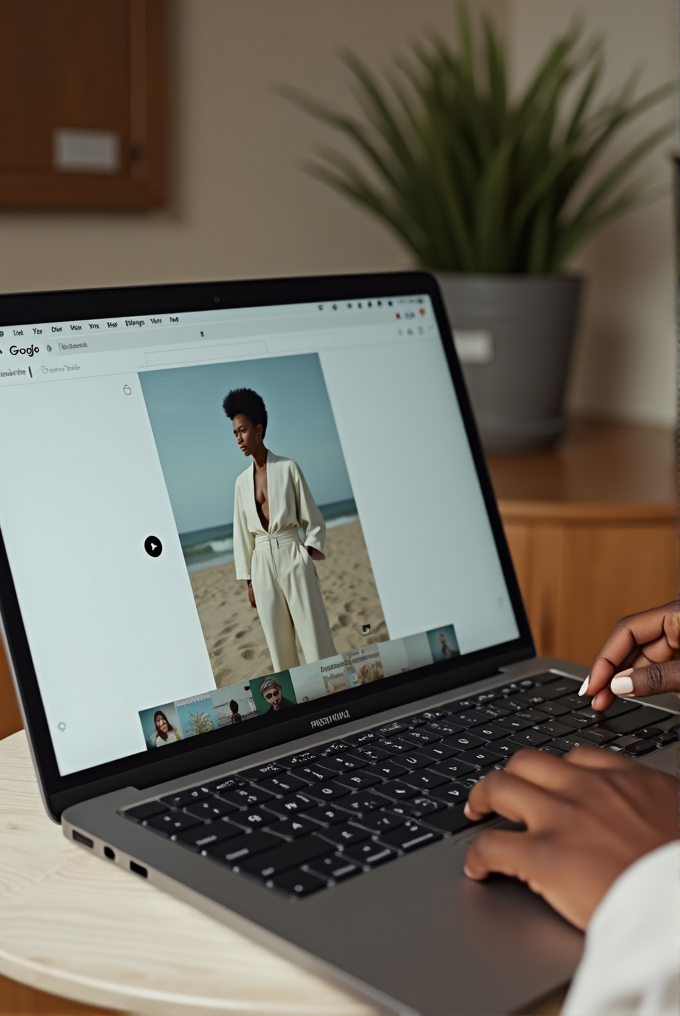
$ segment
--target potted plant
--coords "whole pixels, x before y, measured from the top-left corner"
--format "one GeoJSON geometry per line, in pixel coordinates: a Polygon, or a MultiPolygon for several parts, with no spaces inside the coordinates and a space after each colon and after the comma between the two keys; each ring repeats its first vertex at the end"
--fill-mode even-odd
{"type": "Polygon", "coordinates": [[[510,95],[504,47],[490,21],[483,20],[480,41],[475,38],[465,6],[460,7],[458,51],[436,36],[415,44],[409,57],[398,57],[382,81],[352,53],[345,57],[364,116],[351,117],[296,89],[283,90],[298,106],[342,134],[359,150],[360,162],[325,147],[309,168],[313,175],[381,219],[411,251],[417,263],[438,275],[485,447],[495,450],[521,450],[548,444],[564,430],[563,399],[582,286],[581,278],[563,274],[569,257],[601,226],[653,196],[630,177],[640,161],[676,128],[672,122],[647,133],[606,169],[596,167],[598,158],[623,127],[671,93],[672,83],[635,98],[635,74],[613,98],[597,102],[596,93],[604,67],[601,41],[585,39],[578,25],[556,39],[522,94],[510,95]]]}

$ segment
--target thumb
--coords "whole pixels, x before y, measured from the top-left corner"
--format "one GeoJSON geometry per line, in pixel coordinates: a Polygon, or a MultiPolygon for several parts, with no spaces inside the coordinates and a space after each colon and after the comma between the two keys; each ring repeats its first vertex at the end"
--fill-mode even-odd
{"type": "Polygon", "coordinates": [[[643,668],[625,670],[614,676],[611,681],[611,691],[620,696],[630,697],[643,696],[650,696],[666,692],[680,692],[680,661],[671,661],[664,663],[656,663],[643,668]]]}

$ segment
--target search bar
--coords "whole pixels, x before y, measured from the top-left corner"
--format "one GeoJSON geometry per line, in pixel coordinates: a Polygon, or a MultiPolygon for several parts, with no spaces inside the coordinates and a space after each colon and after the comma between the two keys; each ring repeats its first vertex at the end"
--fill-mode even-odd
{"type": "Polygon", "coordinates": [[[244,357],[250,357],[268,353],[266,342],[254,342],[250,341],[246,343],[234,343],[210,346],[194,347],[146,353],[145,358],[147,366],[157,366],[174,364],[222,361],[228,361],[244,357]]]}

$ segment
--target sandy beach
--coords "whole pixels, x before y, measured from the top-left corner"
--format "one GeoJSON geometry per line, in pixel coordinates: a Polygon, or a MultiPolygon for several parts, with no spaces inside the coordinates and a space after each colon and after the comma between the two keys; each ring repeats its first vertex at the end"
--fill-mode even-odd
{"type": "MultiPolygon", "coordinates": [[[[251,608],[245,583],[235,579],[235,567],[233,562],[195,572],[190,575],[193,591],[217,686],[240,684],[274,671],[256,610],[251,608]]],[[[316,564],[318,574],[336,648],[340,652],[387,640],[389,637],[371,567],[360,522],[356,520],[327,530],[326,559],[316,564]],[[362,634],[362,624],[371,624],[371,633],[367,636],[362,634]]]]}

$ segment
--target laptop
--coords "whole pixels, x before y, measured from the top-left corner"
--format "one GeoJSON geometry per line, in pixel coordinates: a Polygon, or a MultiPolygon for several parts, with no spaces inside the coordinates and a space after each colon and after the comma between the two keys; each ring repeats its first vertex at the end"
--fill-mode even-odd
{"type": "Polygon", "coordinates": [[[475,885],[463,876],[463,860],[476,830],[462,812],[471,786],[526,745],[563,756],[577,743],[595,744],[672,771],[675,714],[653,704],[619,701],[604,715],[576,694],[586,670],[566,661],[537,658],[437,283],[423,272],[0,296],[0,604],[4,636],[46,809],[70,840],[287,956],[387,1013],[464,1014],[513,1012],[569,980],[579,960],[583,937],[522,884],[500,877],[475,885]]]}

